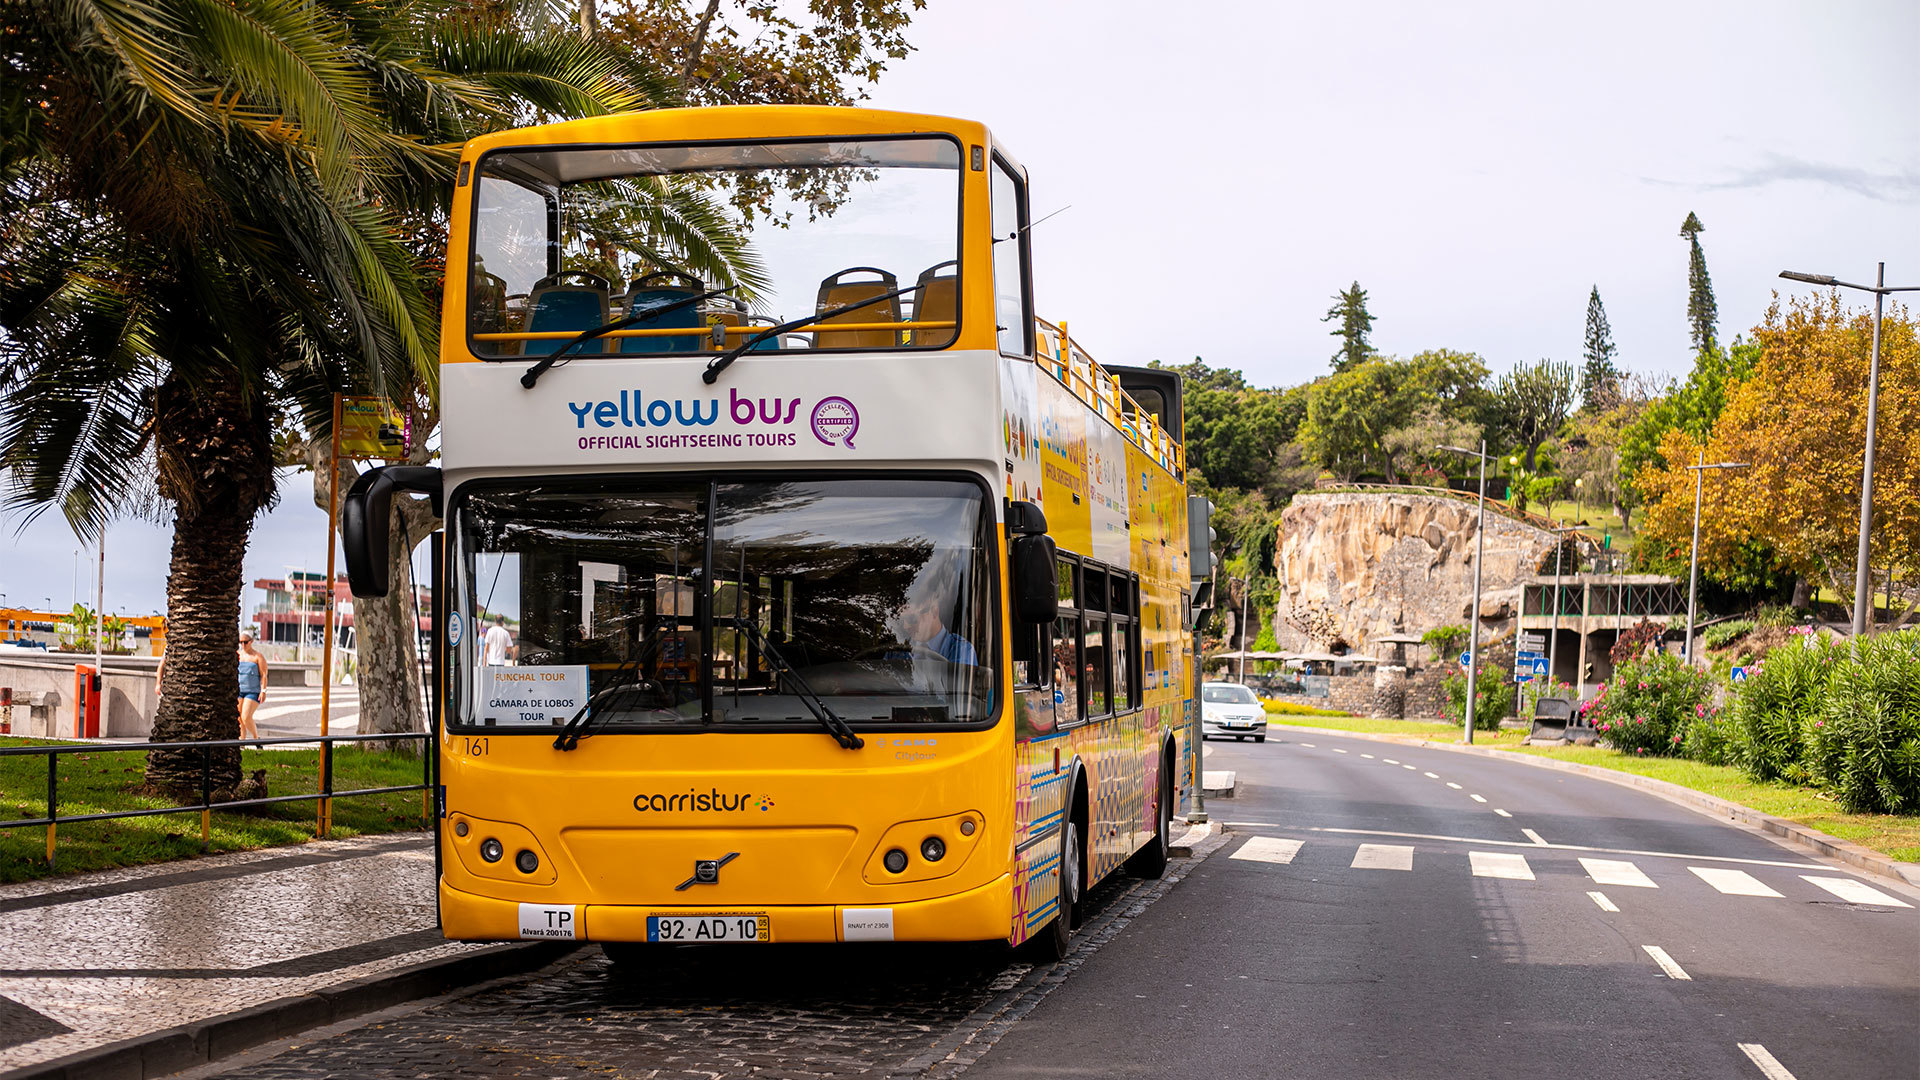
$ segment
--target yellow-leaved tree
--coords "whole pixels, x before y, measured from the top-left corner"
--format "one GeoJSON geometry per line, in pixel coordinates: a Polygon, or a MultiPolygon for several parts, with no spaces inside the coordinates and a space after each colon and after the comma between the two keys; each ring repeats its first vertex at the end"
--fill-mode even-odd
{"type": "MultiPolygon", "coordinates": [[[[1769,544],[1788,567],[1812,583],[1827,586],[1853,605],[1860,487],[1864,453],[1872,324],[1870,311],[1843,309],[1838,294],[1773,304],[1752,338],[1763,350],[1751,376],[1729,388],[1726,405],[1704,447],[1707,462],[1746,461],[1752,468],[1709,473],[1702,491],[1701,567],[1726,566],[1751,540],[1769,544]]],[[[1912,314],[1896,304],[1882,319],[1871,559],[1876,581],[1920,582],[1920,335],[1912,314]]],[[[1662,438],[1661,455],[1670,466],[1643,468],[1636,481],[1649,500],[1644,528],[1648,539],[1684,553],[1691,537],[1695,464],[1703,446],[1684,432],[1672,429],[1662,438]]]]}

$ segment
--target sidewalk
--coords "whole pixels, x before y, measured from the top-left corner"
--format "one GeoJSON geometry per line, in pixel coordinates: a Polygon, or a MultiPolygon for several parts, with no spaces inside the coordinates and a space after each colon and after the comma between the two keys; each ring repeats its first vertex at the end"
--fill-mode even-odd
{"type": "Polygon", "coordinates": [[[65,1060],[75,1077],[90,1071],[72,1058],[120,1047],[118,1067],[98,1071],[127,1076],[127,1050],[135,1060],[131,1076],[170,1071],[223,1051],[206,1047],[213,1037],[235,1048],[349,1014],[392,1004],[363,985],[430,962],[476,957],[479,978],[523,947],[447,943],[435,927],[431,838],[421,834],[330,841],[0,886],[0,1073],[65,1060]],[[192,1027],[270,1002],[253,1031],[192,1027]],[[340,1002],[325,992],[357,980],[356,1001],[340,1002]]]}

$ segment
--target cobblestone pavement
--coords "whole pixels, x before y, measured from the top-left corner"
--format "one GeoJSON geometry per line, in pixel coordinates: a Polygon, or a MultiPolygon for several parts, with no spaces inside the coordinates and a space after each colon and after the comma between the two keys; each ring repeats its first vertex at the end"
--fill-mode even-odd
{"type": "Polygon", "coordinates": [[[419,834],[343,840],[0,886],[0,1069],[20,1067],[427,960],[481,947],[444,941],[435,927],[431,840],[419,834]]]}
{"type": "MultiPolygon", "coordinates": [[[[426,1076],[546,1080],[563,1077],[675,1080],[734,1078],[950,1077],[963,1071],[1059,983],[1188,872],[1192,860],[1181,860],[1157,883],[1118,876],[1091,896],[1092,914],[1065,962],[1037,967],[1013,961],[1004,948],[918,945],[810,945],[662,950],[640,965],[614,965],[594,948],[542,976],[519,979],[401,1015],[375,1014],[359,1026],[311,1041],[294,1040],[229,1067],[209,1066],[194,1075],[225,1080],[304,1080],[327,1077],[403,1080],[426,1076]]],[[[1197,846],[1194,858],[1203,858],[1222,841],[1218,836],[1197,846]]]]}

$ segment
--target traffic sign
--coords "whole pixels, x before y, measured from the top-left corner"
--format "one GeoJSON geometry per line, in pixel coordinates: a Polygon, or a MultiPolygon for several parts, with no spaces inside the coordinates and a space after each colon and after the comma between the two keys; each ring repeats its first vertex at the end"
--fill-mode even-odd
{"type": "Polygon", "coordinates": [[[1544,633],[1525,632],[1520,635],[1520,649],[1524,651],[1539,652],[1545,649],[1546,642],[1544,633]]]}
{"type": "Polygon", "coordinates": [[[1742,683],[1748,680],[1749,674],[1749,669],[1745,666],[1734,666],[1731,670],[1730,681],[1735,684],[1742,683]]]}
{"type": "Polygon", "coordinates": [[[1542,678],[1547,678],[1549,674],[1549,666],[1547,658],[1543,657],[1534,657],[1531,662],[1532,673],[1535,677],[1542,678]]]}
{"type": "Polygon", "coordinates": [[[1472,656],[1470,652],[1464,652],[1458,657],[1458,662],[1461,668],[1466,669],[1472,667],[1472,656]]]}
{"type": "Polygon", "coordinates": [[[1546,658],[1544,653],[1538,651],[1522,649],[1516,653],[1516,663],[1529,664],[1535,661],[1540,661],[1546,658]]]}

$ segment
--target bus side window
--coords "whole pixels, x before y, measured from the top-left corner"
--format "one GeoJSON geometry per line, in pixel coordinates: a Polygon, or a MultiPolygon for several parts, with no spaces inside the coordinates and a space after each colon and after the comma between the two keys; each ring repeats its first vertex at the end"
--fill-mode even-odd
{"type": "Polygon", "coordinates": [[[999,350],[1006,355],[1032,356],[1033,319],[1029,311],[1026,265],[1028,248],[1027,213],[1024,182],[1013,174],[1009,166],[996,155],[991,176],[991,226],[993,234],[993,270],[996,320],[999,350]]]}
{"type": "Polygon", "coordinates": [[[1084,715],[1081,696],[1080,657],[1080,621],[1077,612],[1062,612],[1055,621],[1052,645],[1056,727],[1065,727],[1078,723],[1084,715]]]}

